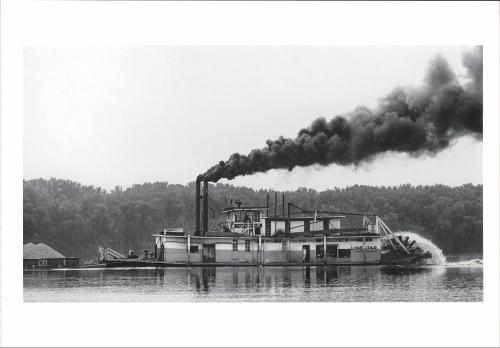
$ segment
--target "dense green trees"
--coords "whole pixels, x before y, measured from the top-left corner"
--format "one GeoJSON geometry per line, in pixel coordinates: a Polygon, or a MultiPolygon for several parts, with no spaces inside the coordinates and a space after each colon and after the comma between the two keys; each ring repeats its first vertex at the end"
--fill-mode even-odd
{"type": "MultiPolygon", "coordinates": [[[[165,182],[147,183],[124,189],[117,187],[110,192],[91,186],[85,186],[69,180],[51,179],[24,180],[24,242],[36,241],[45,242],[68,256],[95,258],[99,246],[109,246],[123,253],[132,250],[152,249],[152,234],[166,227],[183,227],[187,230],[192,230],[194,225],[194,183],[183,185],[171,185],[165,182]]],[[[395,187],[354,186],[343,189],[336,189],[319,192],[306,188],[285,192],[286,200],[311,210],[354,212],[370,212],[381,216],[394,231],[410,230],[430,239],[447,253],[482,253],[482,185],[465,185],[458,187],[450,187],[442,185],[426,186],[412,186],[408,184],[395,187]]],[[[246,205],[266,205],[266,190],[256,190],[224,184],[217,184],[210,187],[209,205],[211,209],[209,216],[211,228],[215,228],[225,218],[218,212],[233,199],[239,199],[246,205]]],[[[271,205],[274,195],[270,193],[271,205]]],[[[281,204],[281,191],[278,195],[281,204]]]]}

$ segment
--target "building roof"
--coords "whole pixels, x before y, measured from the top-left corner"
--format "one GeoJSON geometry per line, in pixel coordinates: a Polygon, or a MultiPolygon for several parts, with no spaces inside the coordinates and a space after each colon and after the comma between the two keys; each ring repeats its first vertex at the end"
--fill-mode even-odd
{"type": "Polygon", "coordinates": [[[54,259],[65,258],[65,256],[43,243],[36,244],[36,245],[32,243],[28,243],[23,246],[23,259],[54,259]]]}

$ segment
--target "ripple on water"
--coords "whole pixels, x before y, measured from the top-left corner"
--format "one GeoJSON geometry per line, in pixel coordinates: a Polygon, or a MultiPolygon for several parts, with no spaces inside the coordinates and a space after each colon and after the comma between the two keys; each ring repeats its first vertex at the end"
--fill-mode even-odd
{"type": "Polygon", "coordinates": [[[88,302],[103,301],[107,302],[120,301],[219,301],[246,302],[250,301],[301,302],[310,302],[397,301],[411,302],[416,301],[482,301],[483,291],[483,275],[482,266],[478,262],[462,263],[437,266],[414,267],[346,266],[326,267],[322,266],[312,267],[265,267],[261,269],[256,267],[189,268],[177,268],[118,270],[109,269],[88,271],[64,271],[24,272],[24,301],[37,302],[88,302]]]}

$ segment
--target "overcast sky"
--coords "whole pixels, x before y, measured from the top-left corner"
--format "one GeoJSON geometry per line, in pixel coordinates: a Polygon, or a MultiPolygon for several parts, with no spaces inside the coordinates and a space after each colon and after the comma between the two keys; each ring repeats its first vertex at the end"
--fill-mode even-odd
{"type": "MultiPolygon", "coordinates": [[[[319,116],[329,118],[362,105],[374,107],[378,100],[397,86],[417,86],[421,84],[429,60],[438,53],[445,57],[459,76],[464,74],[460,56],[467,47],[390,47],[268,46],[264,47],[222,46],[138,47],[55,48],[51,47],[26,48],[24,56],[24,175],[25,179],[57,177],[111,189],[117,185],[127,187],[135,183],[162,181],[185,184],[220,160],[226,160],[234,151],[246,154],[252,149],[263,147],[267,139],[281,136],[292,137],[319,116]]],[[[434,157],[411,158],[403,154],[388,153],[373,162],[357,168],[340,166],[297,168],[291,172],[277,171],[234,179],[230,183],[258,188],[293,189],[300,187],[324,189],[357,184],[378,185],[395,185],[404,183],[460,185],[464,183],[482,183],[482,143],[463,137],[453,146],[434,157]]]]}

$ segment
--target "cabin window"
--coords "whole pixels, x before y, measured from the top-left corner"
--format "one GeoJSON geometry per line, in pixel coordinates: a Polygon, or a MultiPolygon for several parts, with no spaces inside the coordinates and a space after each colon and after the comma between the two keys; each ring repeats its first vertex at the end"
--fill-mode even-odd
{"type": "Polygon", "coordinates": [[[233,251],[238,251],[238,241],[237,239],[233,239],[232,246],[233,251]]]}
{"type": "Polygon", "coordinates": [[[287,249],[287,242],[286,240],[282,240],[281,242],[282,246],[282,251],[286,251],[287,249]]]}
{"type": "Polygon", "coordinates": [[[339,258],[350,258],[350,249],[340,249],[339,248],[338,253],[339,258]]]}
{"type": "Polygon", "coordinates": [[[251,219],[248,213],[246,212],[245,211],[243,218],[243,222],[247,223],[251,221],[251,219]]]}
{"type": "Polygon", "coordinates": [[[248,240],[245,240],[245,251],[248,252],[250,251],[250,242],[252,241],[248,240]]]}
{"type": "Polygon", "coordinates": [[[366,240],[364,241],[370,241],[374,240],[370,237],[368,237],[364,239],[366,240]]]}
{"type": "Polygon", "coordinates": [[[197,253],[199,252],[199,248],[200,247],[196,246],[191,245],[190,248],[190,253],[197,253]]]}
{"type": "Polygon", "coordinates": [[[324,245],[316,245],[316,259],[323,259],[324,257],[324,245]]]}
{"type": "Polygon", "coordinates": [[[38,266],[41,267],[43,266],[43,260],[38,260],[38,266]]]}
{"type": "Polygon", "coordinates": [[[327,248],[326,253],[327,257],[337,258],[337,246],[336,244],[334,245],[327,245],[327,248]]]}
{"type": "Polygon", "coordinates": [[[329,225],[329,220],[323,220],[323,230],[329,230],[330,226],[329,225]]]}
{"type": "Polygon", "coordinates": [[[48,265],[48,261],[47,260],[43,260],[43,266],[47,266],[48,265]]]}
{"type": "Polygon", "coordinates": [[[234,221],[237,222],[241,222],[242,220],[241,213],[239,210],[238,212],[234,212],[234,221]]]}

